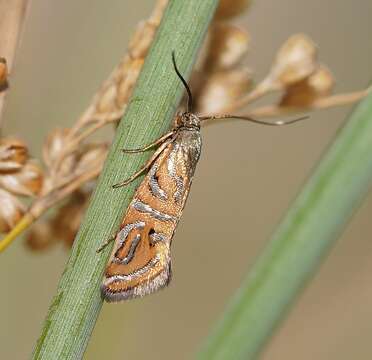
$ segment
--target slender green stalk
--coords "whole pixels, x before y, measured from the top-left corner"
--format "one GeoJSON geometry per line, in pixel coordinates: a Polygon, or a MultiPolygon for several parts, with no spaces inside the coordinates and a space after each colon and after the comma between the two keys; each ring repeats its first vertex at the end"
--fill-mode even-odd
{"type": "Polygon", "coordinates": [[[96,250],[115,230],[132,196],[138,181],[124,188],[112,190],[112,185],[130,176],[148,159],[151,153],[124,156],[119,149],[126,148],[137,148],[149,143],[163,134],[168,127],[182,91],[181,83],[174,73],[171,60],[171,51],[175,49],[178,65],[184,74],[188,74],[193,60],[215,9],[218,0],[171,0],[145,63],[126,113],[118,128],[117,133],[86,215],[76,239],[69,259],[59,284],[57,292],[51,305],[40,336],[33,354],[33,359],[80,359],[86,347],[102,305],[99,288],[106,262],[110,252],[110,246],[103,252],[97,255],[96,250]]]}
{"type": "Polygon", "coordinates": [[[372,176],[372,94],[356,107],[350,121],[346,124],[293,204],[261,256],[242,285],[219,324],[208,340],[206,346],[199,355],[199,359],[255,359],[276,328],[299,293],[318,268],[321,262],[344,228],[370,187],[372,176]]]}

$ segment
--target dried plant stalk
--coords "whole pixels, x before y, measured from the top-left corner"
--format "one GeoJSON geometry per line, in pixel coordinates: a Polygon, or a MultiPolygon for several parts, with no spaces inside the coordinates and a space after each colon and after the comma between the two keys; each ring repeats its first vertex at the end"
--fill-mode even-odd
{"type": "MultiPolygon", "coordinates": [[[[13,65],[15,54],[26,13],[27,8],[29,1],[27,0],[14,0],[10,1],[6,0],[0,0],[0,58],[5,59],[8,68],[7,71],[11,72],[13,65]]],[[[0,125],[1,121],[5,98],[5,92],[0,92],[0,125]]]]}

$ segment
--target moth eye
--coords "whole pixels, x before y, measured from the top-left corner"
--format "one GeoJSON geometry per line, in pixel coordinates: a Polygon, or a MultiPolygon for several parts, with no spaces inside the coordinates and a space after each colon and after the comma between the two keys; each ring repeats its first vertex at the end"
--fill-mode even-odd
{"type": "Polygon", "coordinates": [[[149,232],[149,236],[153,235],[155,232],[154,228],[150,228],[149,232]]]}

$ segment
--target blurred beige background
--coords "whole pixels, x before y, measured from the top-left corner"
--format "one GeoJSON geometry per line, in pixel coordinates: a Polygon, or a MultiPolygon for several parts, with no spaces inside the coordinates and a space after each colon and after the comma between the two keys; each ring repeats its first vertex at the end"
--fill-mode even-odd
{"type": "MultiPolygon", "coordinates": [[[[85,357],[89,359],[191,359],[213,326],[303,182],[343,122],[351,108],[342,108],[313,113],[310,121],[291,128],[269,129],[238,122],[231,122],[203,129],[204,149],[187,207],[173,243],[173,257],[174,279],[167,290],[140,300],[116,305],[104,305],[85,357]],[[222,269],[216,267],[216,261],[224,257],[227,249],[229,256],[222,269]]],[[[123,54],[135,24],[150,13],[154,2],[142,0],[128,2],[117,0],[106,2],[96,0],[64,1],[32,0],[21,47],[18,53],[4,120],[4,134],[18,134],[30,144],[35,155],[39,156],[44,135],[56,126],[69,126],[88,103],[91,96],[123,54]]],[[[316,277],[301,298],[262,356],[263,360],[326,359],[372,359],[371,333],[372,329],[372,224],[370,220],[372,201],[371,196],[356,215],[316,277]]],[[[320,47],[320,57],[332,70],[338,81],[337,92],[364,88],[372,77],[371,0],[335,0],[325,2],[321,0],[256,0],[248,13],[237,20],[252,36],[252,49],[247,62],[256,72],[258,79],[265,75],[275,51],[289,35],[302,31],[310,35],[320,47]]],[[[63,248],[58,246],[43,254],[30,253],[19,239],[0,259],[0,282],[2,289],[0,300],[0,359],[27,359],[33,347],[68,254],[63,248]]]]}

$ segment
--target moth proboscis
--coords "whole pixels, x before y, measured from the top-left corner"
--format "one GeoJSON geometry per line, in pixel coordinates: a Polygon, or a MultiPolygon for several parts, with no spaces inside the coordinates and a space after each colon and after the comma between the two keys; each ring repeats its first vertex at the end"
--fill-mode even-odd
{"type": "MultiPolygon", "coordinates": [[[[152,143],[140,149],[122,150],[126,153],[138,153],[159,146],[150,159],[142,168],[128,179],[112,187],[124,187],[147,170],[147,174],[137,189],[124,217],[119,230],[116,235],[114,248],[106,269],[101,289],[102,296],[107,301],[112,302],[144,296],[164,287],[170,282],[172,272],[171,267],[170,247],[173,236],[187,199],[197,164],[200,156],[202,143],[200,129],[202,121],[231,118],[241,119],[260,124],[274,126],[292,124],[306,118],[300,118],[287,121],[268,122],[254,119],[246,116],[225,115],[199,116],[192,112],[193,100],[190,88],[178,69],[176,64],[174,52],[172,52],[172,59],[175,72],[182,82],[188,95],[187,111],[177,114],[171,131],[152,143]]],[[[99,250],[106,246],[106,242],[99,250]]]]}

